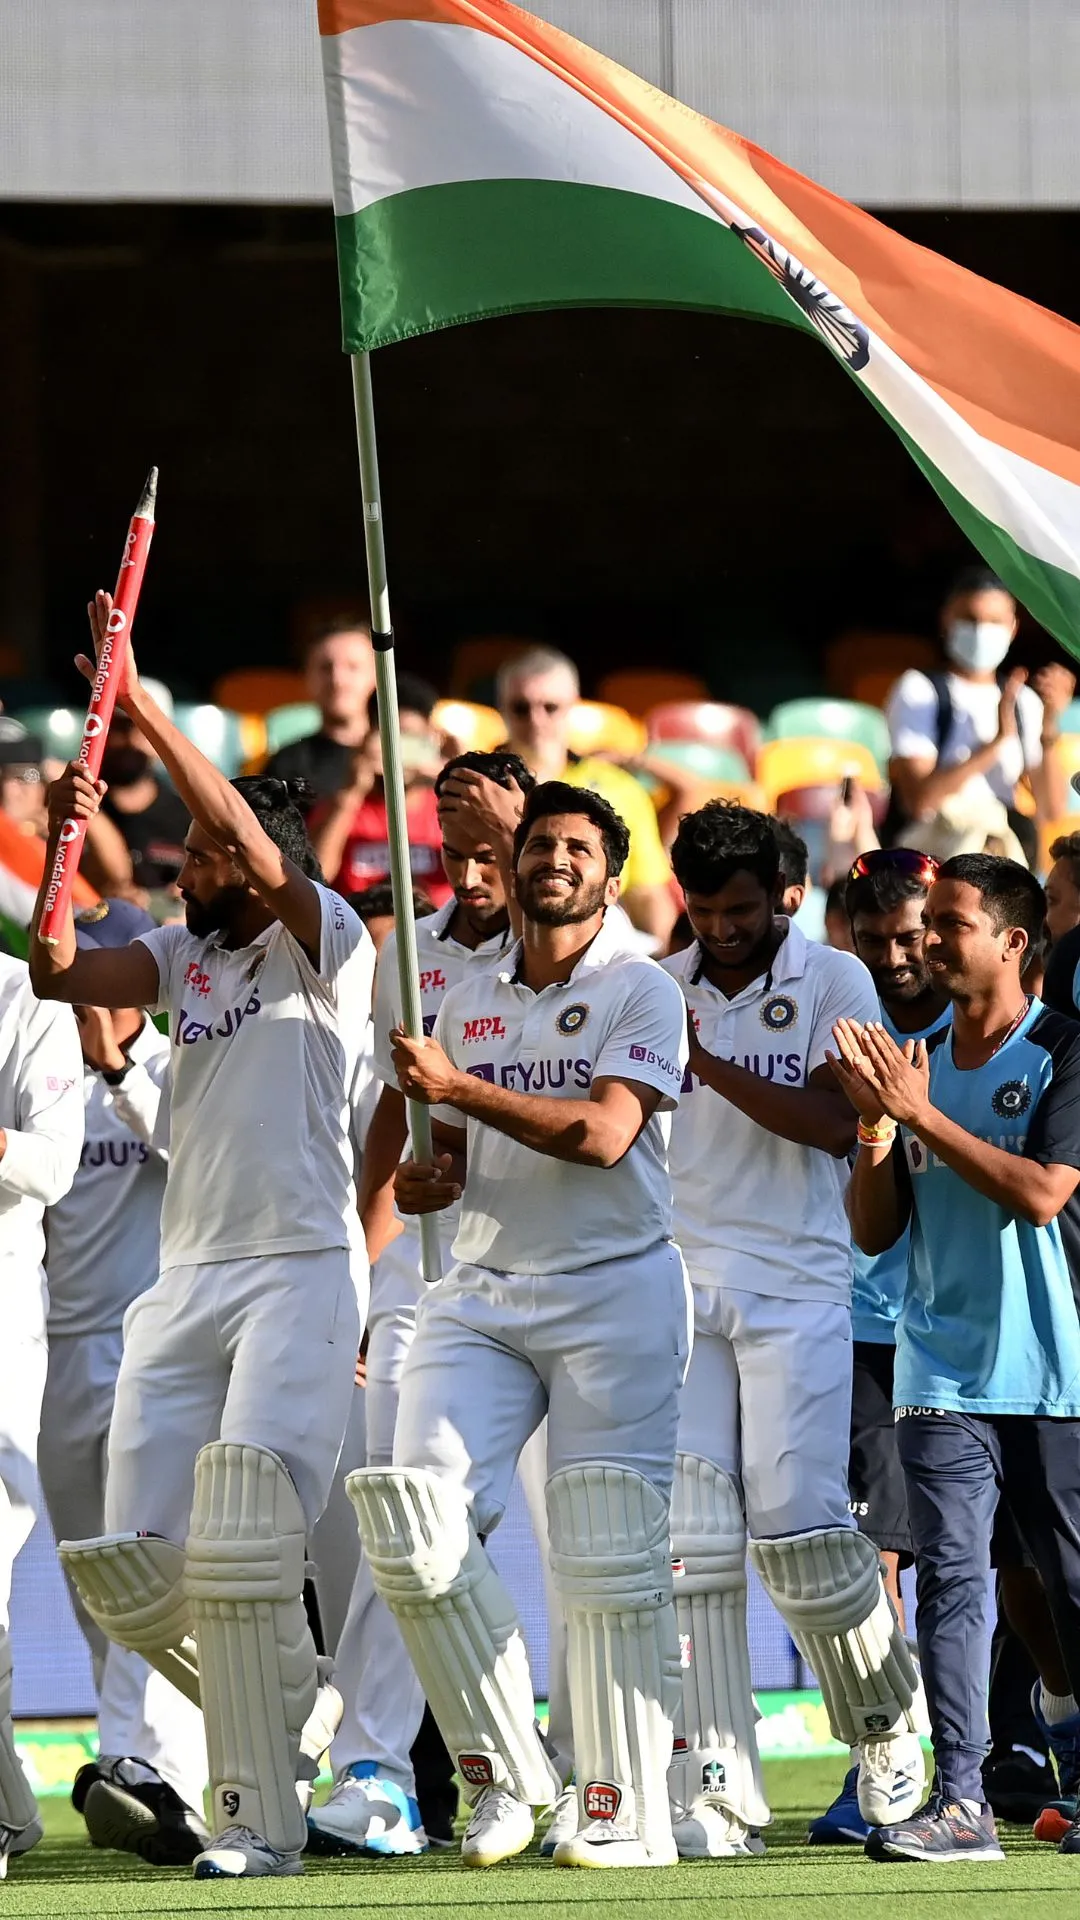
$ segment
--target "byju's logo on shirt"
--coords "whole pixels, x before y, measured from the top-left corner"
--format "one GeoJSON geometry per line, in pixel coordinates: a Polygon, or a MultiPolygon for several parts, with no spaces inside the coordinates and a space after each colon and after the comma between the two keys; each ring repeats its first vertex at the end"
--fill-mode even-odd
{"type": "Polygon", "coordinates": [[[1032,1093],[1027,1081],[1009,1081],[1004,1083],[995,1090],[991,1102],[994,1113],[1005,1120],[1022,1117],[1031,1105],[1032,1093]]]}
{"type": "Polygon", "coordinates": [[[661,1056],[653,1050],[639,1044],[633,1044],[628,1048],[629,1058],[632,1062],[658,1067],[664,1074],[682,1084],[683,1079],[683,1069],[678,1063],[661,1056]]]}
{"type": "Polygon", "coordinates": [[[502,1062],[497,1067],[493,1061],[469,1065],[467,1071],[472,1076],[507,1089],[529,1093],[548,1092],[556,1093],[565,1090],[587,1091],[592,1083],[592,1065],[588,1060],[563,1058],[544,1059],[527,1062],[502,1062]]]}
{"type": "Polygon", "coordinates": [[[762,1025],[771,1032],[784,1032],[797,1020],[798,1006],[794,999],[786,995],[774,995],[763,1003],[760,1010],[760,1017],[762,1025]]]}
{"type": "Polygon", "coordinates": [[[244,1006],[237,1006],[226,1011],[222,1019],[216,1025],[197,1021],[182,1008],[178,1012],[174,1044],[190,1046],[201,1040],[215,1038],[230,1039],[236,1035],[245,1019],[261,1011],[261,1002],[258,992],[254,990],[244,1006]]]}
{"type": "Polygon", "coordinates": [[[463,1023],[462,1044],[472,1044],[481,1042],[490,1038],[504,1038],[506,1033],[505,1023],[500,1017],[490,1016],[468,1020],[463,1023]]]}

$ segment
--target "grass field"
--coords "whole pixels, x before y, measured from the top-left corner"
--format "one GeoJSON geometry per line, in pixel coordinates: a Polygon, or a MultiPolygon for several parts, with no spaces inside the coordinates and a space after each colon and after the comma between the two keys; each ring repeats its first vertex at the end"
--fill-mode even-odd
{"type": "Polygon", "coordinates": [[[774,1812],[766,1858],[695,1864],[651,1872],[602,1874],[559,1870],[530,1853],[502,1868],[467,1872],[454,1856],[429,1855],[419,1860],[382,1863],[309,1861],[304,1879],[197,1884],[183,1873],[150,1869],[119,1854],[93,1851],[67,1801],[56,1798],[43,1802],[47,1839],[27,1857],[14,1861],[0,1893],[0,1920],[98,1920],[98,1916],[184,1916],[213,1910],[244,1915],[274,1914],[280,1920],[323,1914],[366,1913],[392,1920],[497,1920],[532,1912],[537,1920],[587,1920],[623,1920],[737,1920],[856,1920],[856,1916],[898,1916],[898,1920],[997,1920],[1030,1915],[1035,1920],[1075,1920],[1080,1911],[1080,1861],[1039,1845],[1022,1829],[1005,1829],[1005,1865],[891,1866],[870,1864],[857,1849],[809,1850],[802,1844],[809,1815],[822,1809],[836,1789],[837,1772],[830,1762],[772,1763],[766,1770],[774,1812]]]}

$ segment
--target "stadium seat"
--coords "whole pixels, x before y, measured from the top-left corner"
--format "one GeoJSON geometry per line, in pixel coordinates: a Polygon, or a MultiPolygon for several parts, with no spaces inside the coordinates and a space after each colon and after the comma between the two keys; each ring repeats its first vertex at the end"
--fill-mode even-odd
{"type": "Polygon", "coordinates": [[[876,757],[863,742],[818,736],[764,741],[758,756],[756,778],[774,805],[777,794],[799,788],[826,785],[838,786],[845,777],[852,776],[871,794],[883,785],[876,757]]]}
{"type": "MultiPolygon", "coordinates": [[[[1073,775],[1080,771],[1080,733],[1063,732],[1058,750],[1060,763],[1066,777],[1070,782],[1073,775]]],[[[1068,807],[1071,814],[1080,813],[1080,795],[1075,794],[1070,783],[1069,790],[1068,807]]]]}
{"type": "Polygon", "coordinates": [[[850,689],[850,697],[855,703],[883,710],[888,695],[899,676],[892,667],[866,669],[856,677],[850,689]]]}
{"type": "Polygon", "coordinates": [[[86,707],[22,707],[11,716],[43,741],[45,757],[67,762],[78,753],[82,738],[86,714],[86,707]]]}
{"type": "Polygon", "coordinates": [[[1061,734],[1080,734],[1080,698],[1071,701],[1062,712],[1059,723],[1061,734]]]}
{"type": "Polygon", "coordinates": [[[279,749],[319,730],[321,722],[321,715],[318,706],[311,702],[301,701],[287,704],[269,711],[265,717],[266,746],[269,753],[274,753],[279,749]]]}
{"type": "Polygon", "coordinates": [[[773,710],[766,725],[766,738],[770,740],[824,736],[841,740],[862,742],[874,756],[882,772],[887,768],[890,753],[889,728],[880,710],[853,702],[828,699],[803,699],[784,703],[773,710]]]}
{"type": "Polygon", "coordinates": [[[506,741],[506,725],[497,709],[468,701],[449,698],[439,701],[432,712],[432,723],[438,732],[454,743],[453,752],[490,752],[506,741]]]}
{"type": "MultiPolygon", "coordinates": [[[[829,821],[837,799],[837,787],[834,783],[783,790],[775,796],[774,812],[796,825],[803,822],[829,821]]],[[[881,827],[888,809],[888,789],[883,787],[867,793],[875,827],[881,827]]]]}
{"type": "Polygon", "coordinates": [[[184,703],[177,703],[174,716],[176,725],[187,738],[230,779],[237,775],[248,758],[240,716],[234,711],[209,703],[184,703]]]}
{"type": "Polygon", "coordinates": [[[841,634],[827,644],[824,654],[825,678],[829,692],[839,698],[862,698],[856,691],[856,681],[860,675],[873,671],[888,674],[890,681],[909,668],[930,670],[941,665],[941,655],[933,642],[924,636],[873,630],[853,630],[841,634]]]}
{"type": "Polygon", "coordinates": [[[1041,877],[1045,878],[1052,864],[1050,849],[1053,842],[1059,838],[1080,831],[1080,820],[1075,812],[1058,819],[1045,823],[1039,830],[1039,869],[1041,877]]]}
{"type": "Polygon", "coordinates": [[[462,699],[493,696],[495,675],[504,663],[531,650],[533,643],[525,639],[508,636],[483,636],[462,641],[454,649],[449,679],[450,696],[462,699]]]}
{"type": "Polygon", "coordinates": [[[606,703],[621,706],[635,717],[646,718],[650,709],[662,703],[695,703],[708,701],[708,687],[698,676],[682,672],[644,669],[624,669],[607,674],[600,680],[596,696],[606,703]]]}
{"type": "Polygon", "coordinates": [[[237,713],[251,713],[264,716],[276,708],[304,700],[306,689],[302,675],[290,669],[268,667],[235,669],[221,677],[213,687],[213,700],[219,706],[237,713]]]}
{"type": "Polygon", "coordinates": [[[607,752],[627,756],[636,756],[645,748],[647,736],[644,724],[619,707],[592,701],[578,701],[571,712],[568,744],[573,753],[584,756],[597,752],[607,752]]]}
{"type": "Polygon", "coordinates": [[[734,746],[693,739],[665,739],[649,743],[649,759],[661,763],[666,762],[693,774],[706,781],[745,783],[750,777],[750,769],[742,753],[734,746]]]}
{"type": "Polygon", "coordinates": [[[761,738],[761,724],[756,714],[743,707],[708,701],[666,703],[652,708],[645,716],[650,741],[677,740],[697,740],[737,749],[749,768],[753,768],[761,738]]]}

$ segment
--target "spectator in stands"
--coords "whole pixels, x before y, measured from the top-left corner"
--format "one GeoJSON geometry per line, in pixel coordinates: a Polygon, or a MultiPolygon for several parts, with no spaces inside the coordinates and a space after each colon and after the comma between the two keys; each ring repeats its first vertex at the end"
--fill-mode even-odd
{"type": "Polygon", "coordinates": [[[1001,672],[1017,627],[1016,603],[1008,589],[988,570],[973,567],[958,576],[942,608],[942,634],[948,669],[941,673],[905,672],[892,688],[885,707],[890,729],[893,799],[888,838],[946,858],[960,852],[981,851],[990,839],[1013,857],[1035,857],[1033,824],[1016,809],[1017,788],[1025,781],[1042,822],[1057,818],[1065,809],[1066,782],[1057,747],[1061,714],[1073,693],[1075,678],[1064,666],[1048,665],[1035,674],[1029,687],[1025,669],[1001,672]]]}
{"type": "Polygon", "coordinates": [[[31,833],[43,833],[47,824],[46,789],[42,768],[44,754],[43,743],[39,737],[28,733],[17,722],[6,722],[0,741],[0,807],[13,823],[31,833]]]}
{"type": "Polygon", "coordinates": [[[322,800],[346,787],[352,771],[355,751],[363,746],[369,734],[369,703],[375,691],[374,653],[368,628],[360,622],[339,620],[323,629],[308,645],[303,663],[309,699],[319,708],[322,722],[318,731],[278,750],[267,763],[266,773],[282,778],[304,778],[322,800]]]}
{"type": "MultiPolygon", "coordinates": [[[[345,775],[339,788],[313,808],[308,824],[312,843],[330,885],[349,895],[388,879],[389,867],[387,811],[382,782],[382,753],[374,694],[369,699],[366,734],[360,744],[349,751],[345,775]]],[[[451,892],[441,862],[442,837],[433,782],[443,760],[438,737],[430,722],[437,696],[432,686],[415,676],[401,673],[397,681],[411,866],[414,880],[437,907],[447,902],[451,892]]]]}
{"type": "Polygon", "coordinates": [[[642,785],[622,767],[595,756],[580,758],[569,751],[570,714],[581,693],[578,672],[570,658],[554,649],[539,646],[502,666],[497,679],[497,702],[507,727],[508,742],[541,781],[559,780],[600,793],[623,818],[630,832],[630,855],[623,871],[621,904],[635,925],[665,945],[676,917],[677,901],[671,886],[670,865],[660,837],[655,808],[642,785]]]}
{"type": "MultiPolygon", "coordinates": [[[[364,891],[351,896],[349,903],[366,925],[378,955],[394,925],[394,912],[391,882],[387,880],[373,885],[364,891]]],[[[425,917],[435,910],[427,894],[414,887],[412,891],[412,906],[414,920],[425,917]]]]}
{"type": "Polygon", "coordinates": [[[111,723],[100,774],[108,786],[101,813],[115,826],[131,860],[126,886],[116,875],[106,889],[125,898],[133,888],[144,897],[156,890],[175,891],[177,878],[185,858],[184,842],[190,822],[189,810],[173,789],[162,781],[150,742],[118,707],[111,723]]]}
{"type": "Polygon", "coordinates": [[[1050,856],[1053,863],[1045,884],[1047,906],[1046,928],[1050,943],[1055,943],[1080,924],[1080,830],[1057,838],[1050,845],[1050,856]]]}
{"type": "Polygon", "coordinates": [[[825,944],[839,950],[854,953],[855,948],[846,906],[846,878],[838,878],[829,887],[825,901],[824,918],[825,944]]]}

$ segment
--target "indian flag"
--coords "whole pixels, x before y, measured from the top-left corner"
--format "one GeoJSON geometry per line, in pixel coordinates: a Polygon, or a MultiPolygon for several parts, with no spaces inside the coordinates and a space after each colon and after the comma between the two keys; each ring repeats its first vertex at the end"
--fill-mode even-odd
{"type": "Polygon", "coordinates": [[[683,106],[584,44],[503,0],[319,0],[346,351],[364,351],[449,325],[540,308],[629,305],[693,308],[790,325],[818,340],[886,418],[974,544],[1043,625],[1080,656],[1080,328],[899,235],[735,134],[683,106]]]}

